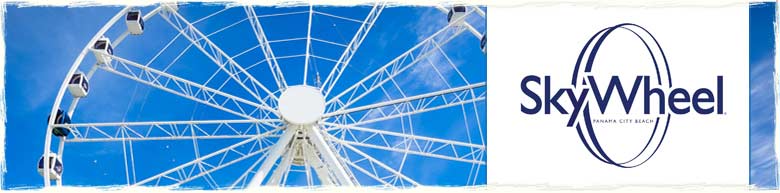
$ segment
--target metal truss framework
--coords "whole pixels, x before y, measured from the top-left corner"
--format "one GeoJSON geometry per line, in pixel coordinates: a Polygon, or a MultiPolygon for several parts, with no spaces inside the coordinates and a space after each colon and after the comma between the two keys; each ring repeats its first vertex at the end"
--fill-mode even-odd
{"type": "MultiPolygon", "coordinates": [[[[172,3],[164,3],[143,17],[146,21],[157,15],[179,33],[145,65],[111,54],[112,63],[91,66],[88,78],[98,69],[216,109],[237,116],[236,120],[200,120],[55,124],[49,121],[45,151],[49,151],[52,137],[51,128],[62,128],[71,131],[71,136],[60,138],[57,152],[61,159],[65,143],[122,143],[127,185],[132,186],[156,186],[179,187],[201,178],[211,189],[231,189],[268,185],[277,186],[286,184],[291,172],[305,174],[307,186],[328,185],[352,186],[375,183],[393,188],[421,185],[404,172],[404,163],[409,155],[469,164],[472,166],[467,184],[474,184],[480,167],[484,167],[486,148],[477,105],[486,99],[486,82],[471,83],[451,60],[443,47],[465,31],[470,31],[474,34],[484,34],[464,21],[465,25],[448,24],[392,60],[345,89],[332,95],[340,87],[336,85],[385,8],[386,2],[376,2],[362,21],[316,10],[311,5],[307,11],[258,15],[252,6],[243,7],[247,17],[206,35],[193,25],[230,9],[226,8],[191,22],[178,12],[178,7],[172,3]],[[277,95],[288,87],[278,61],[295,57],[305,57],[303,86],[305,85],[310,59],[315,58],[336,63],[318,89],[327,100],[326,111],[317,123],[302,125],[292,124],[279,114],[277,95]],[[148,177],[136,178],[133,141],[170,141],[192,141],[195,159],[148,177]],[[464,117],[467,142],[413,134],[412,116],[441,109],[460,106],[464,117]],[[408,97],[395,79],[405,72],[428,61],[449,88],[408,97]],[[206,82],[199,83],[168,72],[168,68],[191,47],[195,47],[219,68],[206,82]],[[269,40],[260,21],[264,18],[291,14],[309,14],[307,37],[276,40],[269,40]],[[312,18],[313,14],[360,23],[349,43],[340,43],[321,39],[312,35],[312,18]],[[210,39],[212,35],[238,25],[247,20],[258,44],[236,55],[229,56],[210,39]],[[184,37],[190,44],[164,70],[149,66],[177,37],[184,37]],[[228,186],[218,183],[212,173],[245,160],[251,160],[252,165],[228,186]],[[306,40],[306,53],[301,55],[276,56],[271,48],[272,43],[306,40]],[[278,90],[270,90],[246,70],[267,62],[278,90]],[[312,40],[345,48],[338,60],[317,55],[310,50],[312,40]],[[243,140],[201,155],[198,145],[202,140],[243,140]],[[368,149],[403,154],[400,166],[395,166],[372,155],[368,149]],[[447,81],[436,66],[450,65],[466,85],[455,86],[447,81]],[[254,49],[261,49],[260,61],[251,65],[241,65],[233,59],[254,49]],[[352,107],[370,94],[380,90],[387,100],[352,107]],[[223,88],[228,81],[236,82],[251,98],[243,98],[223,88]],[[376,128],[372,124],[390,120],[401,120],[400,133],[397,128],[376,128]],[[229,75],[220,87],[210,87],[210,83],[219,72],[229,75]],[[399,91],[402,97],[394,99],[385,87],[388,82],[399,91]],[[472,136],[469,122],[475,120],[479,136],[472,136]],[[441,54],[446,60],[430,61],[430,55],[441,54]],[[357,173],[368,178],[356,178],[357,173]]],[[[118,13],[89,43],[100,37],[131,8],[127,7],[118,13]]],[[[88,44],[74,63],[69,74],[79,67],[88,51],[93,51],[88,44]]],[[[52,115],[59,107],[68,83],[66,78],[53,108],[52,115]]],[[[80,98],[73,98],[67,114],[72,116],[80,98]]],[[[465,15],[476,13],[484,19],[484,12],[473,6],[465,15]]],[[[116,48],[129,33],[125,32],[113,41],[116,48]]],[[[50,179],[44,175],[45,186],[50,186],[50,179]]],[[[57,186],[63,182],[57,179],[57,186]]],[[[465,20],[465,16],[456,20],[465,20]]]]}

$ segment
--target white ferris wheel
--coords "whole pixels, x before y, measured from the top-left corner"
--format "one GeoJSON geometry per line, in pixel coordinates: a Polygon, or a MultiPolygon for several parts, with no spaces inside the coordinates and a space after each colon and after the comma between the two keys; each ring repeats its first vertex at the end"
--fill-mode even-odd
{"type": "Polygon", "coordinates": [[[214,189],[235,189],[262,186],[365,186],[412,187],[445,180],[445,185],[484,185],[486,161],[485,113],[486,85],[484,74],[486,45],[484,8],[462,5],[429,7],[441,21],[440,25],[424,24],[433,30],[416,39],[402,50],[388,51],[366,47],[372,40],[384,44],[396,43],[392,38],[370,36],[371,29],[388,22],[383,31],[410,31],[409,26],[391,26],[401,17],[379,17],[395,8],[378,1],[371,6],[346,7],[306,6],[288,7],[212,6],[207,9],[189,5],[166,3],[147,8],[125,7],[109,20],[91,39],[75,60],[62,83],[49,117],[43,155],[37,165],[45,186],[70,184],[67,178],[116,179],[129,186],[199,187],[214,189]],[[144,112],[111,121],[92,119],[110,107],[91,108],[84,106],[97,101],[109,101],[131,95],[135,100],[152,101],[159,96],[167,96],[156,109],[176,111],[178,104],[195,104],[189,120],[175,119],[181,112],[152,116],[144,112]],[[81,165],[93,164],[84,145],[109,148],[110,152],[99,156],[122,161],[109,176],[91,176],[81,165]],[[302,37],[285,37],[293,22],[273,18],[302,16],[302,37]],[[136,98],[136,91],[140,86],[155,93],[136,98]],[[135,89],[119,83],[119,79],[136,85],[135,89]],[[365,58],[376,59],[376,65],[367,65],[365,58]],[[479,53],[479,57],[463,57],[464,53],[479,53]],[[120,94],[103,91],[110,88],[125,92],[120,94]],[[357,10],[342,15],[338,10],[357,10]],[[179,160],[170,160],[170,156],[180,156],[179,160]]]}

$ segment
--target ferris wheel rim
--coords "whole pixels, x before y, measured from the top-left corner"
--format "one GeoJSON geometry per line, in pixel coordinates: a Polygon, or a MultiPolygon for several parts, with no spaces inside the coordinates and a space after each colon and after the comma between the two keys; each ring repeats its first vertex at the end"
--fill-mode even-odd
{"type": "MultiPolygon", "coordinates": [[[[101,37],[107,32],[109,28],[115,24],[120,19],[121,19],[125,12],[129,10],[131,6],[127,6],[121,10],[104,25],[92,38],[85,46],[75,60],[62,82],[49,115],[51,117],[55,117],[60,106],[68,85],[69,76],[77,71],[93,42],[97,41],[101,37]]],[[[49,153],[51,150],[52,131],[55,119],[48,119],[44,145],[44,153],[49,153]]],[[[44,186],[46,187],[50,186],[50,182],[49,175],[44,175],[44,186]]],[[[48,162],[44,162],[44,168],[48,168],[50,167],[48,162]]],[[[63,153],[59,150],[57,155],[61,158],[63,153]]],[[[57,180],[57,184],[61,186],[61,179],[57,180]]]]}

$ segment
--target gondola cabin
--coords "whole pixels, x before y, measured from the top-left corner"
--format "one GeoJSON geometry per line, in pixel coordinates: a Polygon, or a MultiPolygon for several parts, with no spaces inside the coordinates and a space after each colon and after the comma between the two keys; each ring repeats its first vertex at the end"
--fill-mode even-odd
{"type": "Polygon", "coordinates": [[[480,41],[480,47],[483,53],[486,53],[486,46],[487,42],[486,35],[483,35],[480,41]]]}
{"type": "Polygon", "coordinates": [[[459,26],[463,24],[463,20],[458,20],[461,18],[465,16],[466,11],[466,7],[464,6],[454,6],[449,10],[447,19],[450,24],[457,21],[457,23],[453,24],[459,26]]]}
{"type": "MultiPolygon", "coordinates": [[[[56,115],[56,117],[54,121],[54,124],[69,124],[71,123],[71,119],[63,110],[59,109],[58,108],[56,115]]],[[[62,127],[53,127],[52,130],[52,134],[59,137],[66,137],[70,134],[70,130],[68,128],[62,127]]],[[[47,119],[47,124],[49,120],[50,119],[47,119]]]]}
{"type": "Polygon", "coordinates": [[[61,179],[62,174],[63,170],[63,166],[62,162],[59,158],[56,153],[52,153],[50,152],[46,154],[45,154],[39,159],[37,167],[38,173],[43,176],[44,175],[49,175],[50,180],[57,180],[61,179]],[[48,168],[44,168],[44,161],[48,161],[49,162],[49,166],[48,168]]]}
{"type": "Polygon", "coordinates": [[[98,63],[101,64],[106,64],[110,63],[112,59],[111,59],[110,55],[113,55],[113,49],[111,45],[110,40],[104,37],[99,39],[93,44],[92,51],[96,58],[98,63]]]}
{"type": "Polygon", "coordinates": [[[140,10],[131,10],[133,11],[128,11],[126,15],[126,21],[127,29],[129,33],[135,35],[139,35],[143,33],[144,29],[144,23],[143,16],[140,10]]]}
{"type": "Polygon", "coordinates": [[[83,73],[79,72],[78,72],[74,74],[73,74],[70,79],[68,85],[68,89],[72,96],[78,98],[86,97],[88,95],[89,89],[89,85],[88,81],[86,77],[83,73]]]}

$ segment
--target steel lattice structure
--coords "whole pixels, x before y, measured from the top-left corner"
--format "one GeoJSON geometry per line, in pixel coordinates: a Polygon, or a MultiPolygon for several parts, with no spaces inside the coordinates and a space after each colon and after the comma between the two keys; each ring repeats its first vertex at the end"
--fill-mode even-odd
{"type": "MultiPolygon", "coordinates": [[[[89,69],[85,76],[88,80],[96,73],[104,73],[122,78],[235,116],[234,120],[184,120],[93,122],[58,123],[55,119],[49,120],[43,153],[54,152],[62,160],[66,144],[103,143],[122,143],[127,186],[184,186],[194,180],[203,180],[212,189],[230,189],[260,186],[294,184],[287,180],[292,173],[300,173],[308,186],[328,185],[351,186],[374,184],[395,187],[418,186],[420,182],[405,174],[404,166],[408,156],[468,164],[469,176],[462,185],[479,184],[477,176],[485,171],[486,159],[484,117],[486,81],[474,82],[468,78],[469,72],[461,71],[451,58],[447,44],[467,38],[484,39],[485,31],[474,27],[467,18],[485,22],[485,11],[475,6],[463,6],[462,17],[455,17],[404,52],[366,74],[349,74],[349,69],[364,42],[387,7],[385,2],[375,2],[361,20],[322,11],[311,5],[304,11],[264,14],[252,6],[230,6],[194,20],[181,13],[189,8],[172,3],[161,4],[142,16],[143,20],[166,23],[176,34],[171,43],[178,38],[188,41],[188,46],[173,61],[186,54],[198,53],[207,59],[193,65],[216,65],[216,72],[205,81],[190,79],[167,68],[161,69],[149,64],[163,54],[171,42],[153,56],[148,64],[117,53],[95,55],[111,60],[106,63],[93,63],[85,58],[97,49],[93,43],[107,36],[107,31],[119,23],[133,7],[125,7],[101,28],[77,57],[62,83],[50,115],[54,117],[67,99],[72,100],[64,112],[73,116],[82,97],[65,98],[70,78],[80,67],[89,69]],[[132,144],[144,141],[192,141],[196,153],[194,159],[149,176],[136,177],[136,161],[132,144]],[[453,139],[415,134],[412,116],[435,113],[449,109],[459,113],[451,116],[462,116],[466,135],[453,139]],[[308,15],[306,37],[273,40],[267,36],[270,28],[263,19],[293,14],[308,15]],[[318,38],[312,22],[314,16],[350,21],[358,24],[347,44],[318,38]],[[422,65],[430,65],[447,87],[420,93],[408,92],[398,80],[416,78],[403,76],[422,65]],[[256,45],[238,54],[231,55],[218,45],[221,40],[212,35],[237,27],[251,30],[252,36],[243,39],[256,45]],[[202,31],[195,25],[230,10],[243,10],[244,15],[237,15],[241,20],[210,33],[202,31]],[[229,186],[217,182],[212,173],[246,160],[252,165],[233,177],[229,186]],[[305,52],[299,55],[279,56],[272,44],[289,41],[305,41],[305,52]],[[291,80],[298,72],[284,71],[282,59],[303,57],[303,81],[291,80]],[[313,44],[328,44],[343,48],[337,59],[320,55],[312,49],[313,44]],[[218,150],[201,153],[197,144],[208,140],[235,140],[218,150]],[[331,61],[333,66],[323,79],[309,71],[317,66],[315,60],[331,61]],[[236,58],[257,50],[258,63],[250,64],[240,63],[236,58]],[[436,65],[447,66],[461,83],[449,82],[436,65]],[[390,161],[372,155],[377,150],[403,157],[390,161]],[[387,121],[400,121],[399,128],[382,128],[377,125],[387,121]],[[66,129],[71,135],[53,136],[54,128],[66,129]],[[373,95],[377,95],[385,100],[365,102],[373,95]],[[268,68],[265,74],[251,73],[258,68],[268,68]],[[350,83],[342,77],[361,77],[350,83]],[[219,84],[218,74],[226,75],[226,79],[219,84]],[[231,90],[227,84],[238,85],[231,90]],[[272,80],[273,84],[261,81],[272,80]]],[[[126,30],[120,35],[112,38],[111,45],[119,51],[119,45],[133,34],[126,30]]],[[[441,6],[434,8],[443,19],[454,10],[441,6]]],[[[50,187],[52,179],[60,187],[63,178],[51,179],[49,175],[43,175],[44,185],[50,187]]],[[[464,128],[449,128],[449,120],[432,120],[444,130],[464,128]]],[[[478,45],[462,49],[477,50],[478,45]]],[[[48,161],[42,168],[50,168],[48,161]]],[[[72,159],[64,162],[78,162],[72,159]]]]}

